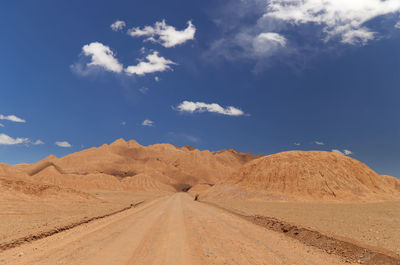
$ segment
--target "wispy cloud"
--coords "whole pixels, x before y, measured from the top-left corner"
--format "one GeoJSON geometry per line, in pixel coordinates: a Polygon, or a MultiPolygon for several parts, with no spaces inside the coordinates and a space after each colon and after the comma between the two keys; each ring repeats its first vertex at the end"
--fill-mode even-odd
{"type": "Polygon", "coordinates": [[[331,152],[337,153],[342,155],[346,155],[347,156],[353,154],[353,152],[349,150],[345,149],[344,151],[343,149],[343,152],[337,149],[332,149],[331,152]]]}
{"type": "Polygon", "coordinates": [[[325,145],[325,143],[321,141],[315,141],[314,143],[317,145],[325,145]]]}
{"type": "Polygon", "coordinates": [[[46,144],[41,140],[39,139],[37,140],[31,144],[35,145],[41,145],[46,144]]]}
{"type": "Polygon", "coordinates": [[[232,106],[222,107],[221,105],[214,103],[209,104],[202,102],[183,101],[183,102],[179,104],[176,108],[178,111],[183,112],[193,113],[198,112],[209,112],[216,113],[224,115],[233,116],[239,116],[244,115],[244,112],[240,109],[232,106]]]}
{"type": "MultiPolygon", "coordinates": [[[[388,31],[377,23],[368,23],[378,18],[394,19],[393,14],[400,14],[400,0],[394,0],[272,0],[251,0],[241,1],[231,0],[226,3],[214,17],[214,21],[221,30],[221,37],[212,42],[208,54],[210,58],[221,57],[229,60],[244,59],[252,59],[261,63],[273,58],[277,60],[300,57],[323,51],[330,51],[335,48],[345,45],[365,45],[370,41],[380,39],[388,31]]],[[[400,28],[400,23],[396,24],[400,28]]]]}
{"type": "Polygon", "coordinates": [[[113,31],[121,31],[126,25],[126,23],[124,21],[118,20],[116,21],[112,24],[110,26],[113,31]]]}
{"type": "Polygon", "coordinates": [[[121,124],[122,126],[126,126],[127,124],[127,122],[126,121],[122,121],[121,124]]]}
{"type": "Polygon", "coordinates": [[[27,122],[25,120],[14,115],[4,115],[0,114],[0,120],[6,120],[14,122],[23,123],[27,122]]]}
{"type": "Polygon", "coordinates": [[[149,41],[159,43],[163,46],[167,48],[173,47],[184,43],[190,40],[193,40],[195,35],[196,29],[190,20],[187,22],[188,26],[183,30],[178,30],[174,27],[166,24],[165,19],[160,22],[156,22],[153,26],[146,26],[142,28],[138,27],[135,27],[128,30],[128,34],[132,37],[146,37],[145,41],[149,41]]]}
{"type": "Polygon", "coordinates": [[[153,53],[146,56],[146,61],[141,61],[136,65],[132,66],[128,66],[125,70],[126,74],[131,75],[144,75],[150,73],[158,72],[162,72],[173,69],[169,66],[171,65],[175,65],[176,63],[163,57],[159,56],[159,52],[155,51],[153,53]]]}
{"type": "Polygon", "coordinates": [[[350,155],[354,153],[351,151],[351,150],[345,149],[344,152],[345,155],[350,155]]]}
{"type": "Polygon", "coordinates": [[[4,125],[0,123],[0,127],[6,127],[4,125]]]}
{"type": "Polygon", "coordinates": [[[193,143],[197,143],[201,142],[201,139],[197,137],[190,134],[185,133],[181,133],[169,132],[168,134],[168,138],[170,138],[170,140],[180,143],[185,143],[189,142],[193,143]]]}
{"type": "Polygon", "coordinates": [[[146,94],[149,90],[150,89],[146,87],[143,87],[139,88],[139,90],[142,94],[146,94]]]}
{"type": "Polygon", "coordinates": [[[337,36],[339,37],[341,42],[349,44],[355,44],[360,43],[364,44],[375,37],[375,32],[373,32],[364,24],[368,21],[380,16],[386,15],[400,11],[400,2],[397,0],[388,0],[384,1],[378,0],[364,0],[366,1],[352,0],[343,1],[333,0],[318,1],[312,0],[293,1],[271,0],[268,2],[267,11],[263,14],[263,19],[274,19],[291,24],[300,25],[309,23],[313,23],[321,26],[321,30],[325,33],[325,41],[329,40],[337,36]]]}
{"type": "Polygon", "coordinates": [[[156,82],[159,82],[160,80],[161,79],[157,76],[154,77],[154,78],[156,82]]]}
{"type": "Polygon", "coordinates": [[[72,146],[69,142],[65,141],[59,141],[55,142],[55,146],[56,145],[60,147],[67,148],[73,147],[72,146]]]}
{"type": "Polygon", "coordinates": [[[300,146],[302,144],[300,143],[294,143],[295,146],[300,146]]]}
{"type": "Polygon", "coordinates": [[[154,125],[154,122],[152,120],[146,119],[142,122],[143,127],[144,126],[149,126],[150,127],[154,125]]]}
{"type": "Polygon", "coordinates": [[[0,134],[0,145],[15,145],[24,143],[28,143],[29,141],[29,139],[27,138],[13,138],[5,134],[0,134]]]}

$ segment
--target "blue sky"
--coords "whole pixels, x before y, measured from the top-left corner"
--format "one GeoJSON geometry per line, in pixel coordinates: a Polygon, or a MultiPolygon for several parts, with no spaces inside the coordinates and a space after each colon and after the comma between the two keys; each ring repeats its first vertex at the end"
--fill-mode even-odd
{"type": "Polygon", "coordinates": [[[338,1],[330,0],[324,6],[317,0],[293,1],[287,6],[284,0],[207,1],[65,1],[9,1],[0,8],[1,55],[0,66],[0,161],[8,163],[35,162],[51,154],[59,156],[111,142],[119,138],[134,139],[144,145],[167,142],[178,145],[190,144],[200,149],[216,150],[231,147],[243,152],[270,154],[287,150],[338,150],[364,162],[379,173],[400,176],[400,89],[400,4],[399,0],[338,1]]]}

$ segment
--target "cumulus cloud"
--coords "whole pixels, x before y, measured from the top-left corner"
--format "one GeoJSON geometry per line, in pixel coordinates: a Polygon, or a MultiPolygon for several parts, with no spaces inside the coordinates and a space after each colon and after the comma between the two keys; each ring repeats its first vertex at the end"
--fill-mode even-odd
{"type": "Polygon", "coordinates": [[[27,122],[25,120],[14,115],[4,115],[0,114],[0,120],[6,120],[14,122],[23,123],[27,122]]]}
{"type": "Polygon", "coordinates": [[[214,103],[208,104],[203,102],[199,102],[183,101],[183,102],[179,104],[176,108],[178,111],[183,112],[193,113],[198,112],[209,112],[216,113],[224,115],[233,116],[239,116],[244,115],[244,112],[240,109],[236,108],[232,106],[223,107],[218,104],[214,103]]]}
{"type": "Polygon", "coordinates": [[[337,149],[332,149],[331,151],[335,153],[342,154],[340,155],[345,155],[347,156],[353,154],[352,151],[348,150],[347,149],[343,150],[343,152],[337,149]]]}
{"type": "Polygon", "coordinates": [[[173,69],[169,66],[171,65],[175,65],[176,63],[163,57],[159,56],[159,52],[155,51],[153,53],[146,56],[146,62],[145,60],[141,61],[136,65],[132,66],[128,66],[125,70],[126,74],[129,75],[144,75],[150,73],[158,72],[162,72],[167,70],[171,70],[173,69]]]}
{"type": "Polygon", "coordinates": [[[42,145],[45,143],[41,140],[39,139],[37,140],[31,144],[35,145],[42,145]]]}
{"type": "Polygon", "coordinates": [[[320,141],[315,141],[314,143],[317,145],[325,145],[325,143],[320,141]]]}
{"type": "Polygon", "coordinates": [[[160,22],[156,22],[153,26],[146,26],[142,28],[139,27],[135,27],[128,30],[128,34],[132,37],[146,37],[146,41],[149,41],[159,43],[163,46],[167,48],[173,47],[194,39],[196,28],[191,21],[187,22],[188,26],[183,30],[178,30],[174,27],[166,24],[165,19],[160,22]]]}
{"type": "Polygon", "coordinates": [[[142,123],[143,126],[149,126],[150,127],[154,125],[154,122],[148,119],[145,119],[142,123]]]}
{"type": "MultiPolygon", "coordinates": [[[[400,0],[394,0],[265,0],[248,0],[244,1],[230,0],[221,7],[220,11],[215,15],[213,20],[221,30],[221,37],[212,42],[206,55],[211,59],[221,57],[228,60],[251,59],[257,62],[256,66],[270,63],[274,60],[284,61],[298,59],[298,63],[304,63],[304,58],[311,58],[313,54],[330,51],[344,45],[364,45],[373,40],[378,39],[388,30],[379,23],[369,23],[375,19],[393,19],[400,11],[400,0]]],[[[400,27],[400,21],[396,26],[400,27]]]]}
{"type": "Polygon", "coordinates": [[[55,142],[55,146],[56,145],[60,147],[67,148],[73,147],[72,146],[69,142],[65,141],[59,141],[55,142]]]}
{"type": "Polygon", "coordinates": [[[0,134],[0,145],[14,145],[18,144],[27,143],[29,142],[29,139],[27,138],[13,138],[5,134],[0,134]]]}
{"type": "Polygon", "coordinates": [[[111,48],[99,42],[93,42],[83,46],[82,49],[82,55],[92,58],[90,62],[86,64],[86,68],[82,63],[77,63],[71,66],[72,70],[82,75],[86,75],[94,68],[100,68],[110,72],[119,73],[123,72],[123,66],[115,57],[115,53],[111,49],[111,48]]]}
{"type": "Polygon", "coordinates": [[[119,31],[123,29],[126,25],[126,23],[124,21],[118,20],[116,21],[112,24],[110,26],[113,31],[119,31]]]}
{"type": "Polygon", "coordinates": [[[262,18],[271,18],[298,25],[310,23],[314,23],[320,25],[322,30],[326,35],[324,40],[328,40],[336,36],[340,37],[342,42],[350,44],[355,44],[360,42],[364,44],[369,40],[374,39],[374,33],[364,26],[366,22],[380,16],[398,12],[400,11],[400,1],[396,0],[388,0],[384,1],[380,0],[288,0],[270,0],[267,5],[267,9],[262,18]]]}

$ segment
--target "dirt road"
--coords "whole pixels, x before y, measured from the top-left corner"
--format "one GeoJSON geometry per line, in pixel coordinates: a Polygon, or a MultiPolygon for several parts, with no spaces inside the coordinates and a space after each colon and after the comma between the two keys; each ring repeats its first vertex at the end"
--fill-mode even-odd
{"type": "Polygon", "coordinates": [[[160,198],[124,212],[74,228],[34,242],[0,253],[0,265],[34,264],[53,265],[103,265],[126,265],[130,264],[145,265],[182,264],[186,265],[209,264],[252,264],[263,265],[285,264],[289,265],[300,264],[314,265],[329,264],[345,264],[338,257],[327,254],[317,249],[311,248],[281,234],[260,227],[227,212],[202,203],[196,202],[186,193],[178,193],[171,196],[160,198]]]}

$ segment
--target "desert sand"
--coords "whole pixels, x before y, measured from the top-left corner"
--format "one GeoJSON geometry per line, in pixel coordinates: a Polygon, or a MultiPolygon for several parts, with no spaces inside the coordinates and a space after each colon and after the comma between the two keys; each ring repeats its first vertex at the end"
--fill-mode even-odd
{"type": "Polygon", "coordinates": [[[257,264],[345,264],[340,258],[325,253],[317,249],[313,249],[283,235],[269,231],[233,215],[204,204],[196,202],[187,194],[177,193],[171,196],[155,200],[149,203],[111,217],[94,222],[21,247],[0,253],[0,262],[5,265],[30,264],[105,264],[109,265],[120,264],[257,264]]]}
{"type": "Polygon", "coordinates": [[[190,146],[177,147],[169,144],[141,145],[137,141],[119,139],[113,143],[91,148],[59,158],[52,155],[34,164],[0,165],[0,264],[243,264],[347,264],[352,262],[366,264],[400,264],[399,223],[400,181],[394,177],[377,174],[366,165],[352,158],[331,152],[309,151],[291,151],[266,156],[240,152],[230,149],[213,152],[206,150],[202,151],[190,146]],[[282,227],[290,226],[304,232],[301,239],[265,225],[271,219],[282,227]],[[336,250],[321,244],[321,236],[328,236],[330,241],[350,243],[352,249],[336,250]],[[308,235],[318,235],[312,239],[320,243],[304,239],[308,235]]]}

